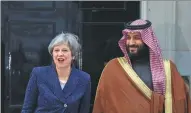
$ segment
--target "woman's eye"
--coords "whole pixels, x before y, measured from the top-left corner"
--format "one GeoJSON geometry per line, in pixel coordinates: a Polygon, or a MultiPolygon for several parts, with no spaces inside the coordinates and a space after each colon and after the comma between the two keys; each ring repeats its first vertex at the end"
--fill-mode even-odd
{"type": "Polygon", "coordinates": [[[67,52],[69,50],[63,50],[61,51],[67,52]]]}

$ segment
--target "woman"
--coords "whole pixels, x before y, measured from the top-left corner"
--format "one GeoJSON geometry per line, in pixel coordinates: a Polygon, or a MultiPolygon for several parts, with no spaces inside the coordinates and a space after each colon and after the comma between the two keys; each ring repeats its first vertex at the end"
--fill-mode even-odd
{"type": "Polygon", "coordinates": [[[36,67],[32,70],[31,77],[28,83],[25,96],[24,103],[22,110],[22,113],[89,113],[90,101],[90,94],[91,90],[90,75],[80,70],[76,69],[73,65],[73,61],[76,60],[78,53],[80,49],[80,45],[77,40],[78,37],[72,34],[68,33],[61,33],[54,38],[49,45],[48,50],[52,57],[54,62],[51,66],[36,67]]]}

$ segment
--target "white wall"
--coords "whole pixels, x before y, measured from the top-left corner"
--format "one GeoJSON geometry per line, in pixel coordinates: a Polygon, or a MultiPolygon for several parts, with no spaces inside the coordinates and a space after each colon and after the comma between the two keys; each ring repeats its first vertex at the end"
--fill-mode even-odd
{"type": "Polygon", "coordinates": [[[179,70],[182,75],[191,75],[191,37],[189,33],[191,33],[191,1],[147,1],[143,4],[147,3],[146,7],[144,7],[144,11],[142,10],[145,14],[141,16],[143,17],[143,18],[151,20],[153,24],[153,27],[158,38],[160,42],[161,48],[162,48],[164,57],[167,58],[171,59],[176,63],[179,70]]]}
{"type": "MultiPolygon", "coordinates": [[[[158,38],[160,42],[161,47],[163,51],[163,57],[173,60],[182,76],[186,76],[191,76],[191,1],[142,1],[141,16],[143,19],[147,19],[151,21],[153,23],[153,27],[158,38]]],[[[191,81],[191,77],[190,77],[190,81],[191,81]]]]}

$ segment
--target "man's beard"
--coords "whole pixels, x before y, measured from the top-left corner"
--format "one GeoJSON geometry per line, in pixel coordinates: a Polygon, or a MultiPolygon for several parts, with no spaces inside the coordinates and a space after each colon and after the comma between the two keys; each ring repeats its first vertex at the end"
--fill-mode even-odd
{"type": "Polygon", "coordinates": [[[128,55],[131,60],[138,60],[146,58],[150,59],[149,58],[149,47],[145,44],[141,44],[143,45],[127,45],[126,48],[128,55]],[[133,47],[137,48],[137,52],[136,53],[130,52],[129,48],[131,47],[133,47]]]}

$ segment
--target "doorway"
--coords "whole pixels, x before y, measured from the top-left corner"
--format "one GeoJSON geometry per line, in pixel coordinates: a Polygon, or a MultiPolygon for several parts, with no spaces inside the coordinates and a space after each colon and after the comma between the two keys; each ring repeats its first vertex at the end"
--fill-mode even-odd
{"type": "Polygon", "coordinates": [[[3,50],[1,51],[3,56],[2,70],[2,78],[4,86],[3,90],[4,113],[19,113],[22,107],[26,86],[28,82],[29,75],[33,67],[38,66],[49,65],[51,62],[51,57],[46,57],[50,55],[47,50],[47,47],[52,38],[57,34],[66,31],[78,34],[82,45],[82,56],[78,67],[87,72],[91,75],[92,86],[91,113],[92,109],[98,81],[101,73],[104,67],[104,63],[115,57],[122,56],[122,54],[118,46],[117,42],[122,36],[121,32],[124,27],[124,23],[130,21],[140,18],[140,2],[136,1],[88,1],[83,2],[57,1],[46,1],[48,2],[40,1],[2,1],[2,18],[1,23],[2,42],[3,50]]]}
{"type": "Polygon", "coordinates": [[[124,28],[124,24],[129,21],[132,21],[136,19],[139,19],[140,15],[140,2],[132,1],[107,1],[109,2],[98,1],[94,2],[93,1],[89,2],[80,2],[79,7],[81,11],[82,14],[80,36],[82,40],[83,49],[82,54],[82,69],[87,72],[91,75],[92,87],[92,92],[91,109],[92,111],[95,96],[98,83],[101,73],[104,67],[104,64],[113,58],[118,57],[123,55],[119,47],[118,46],[118,41],[122,36],[122,31],[124,28]]]}

